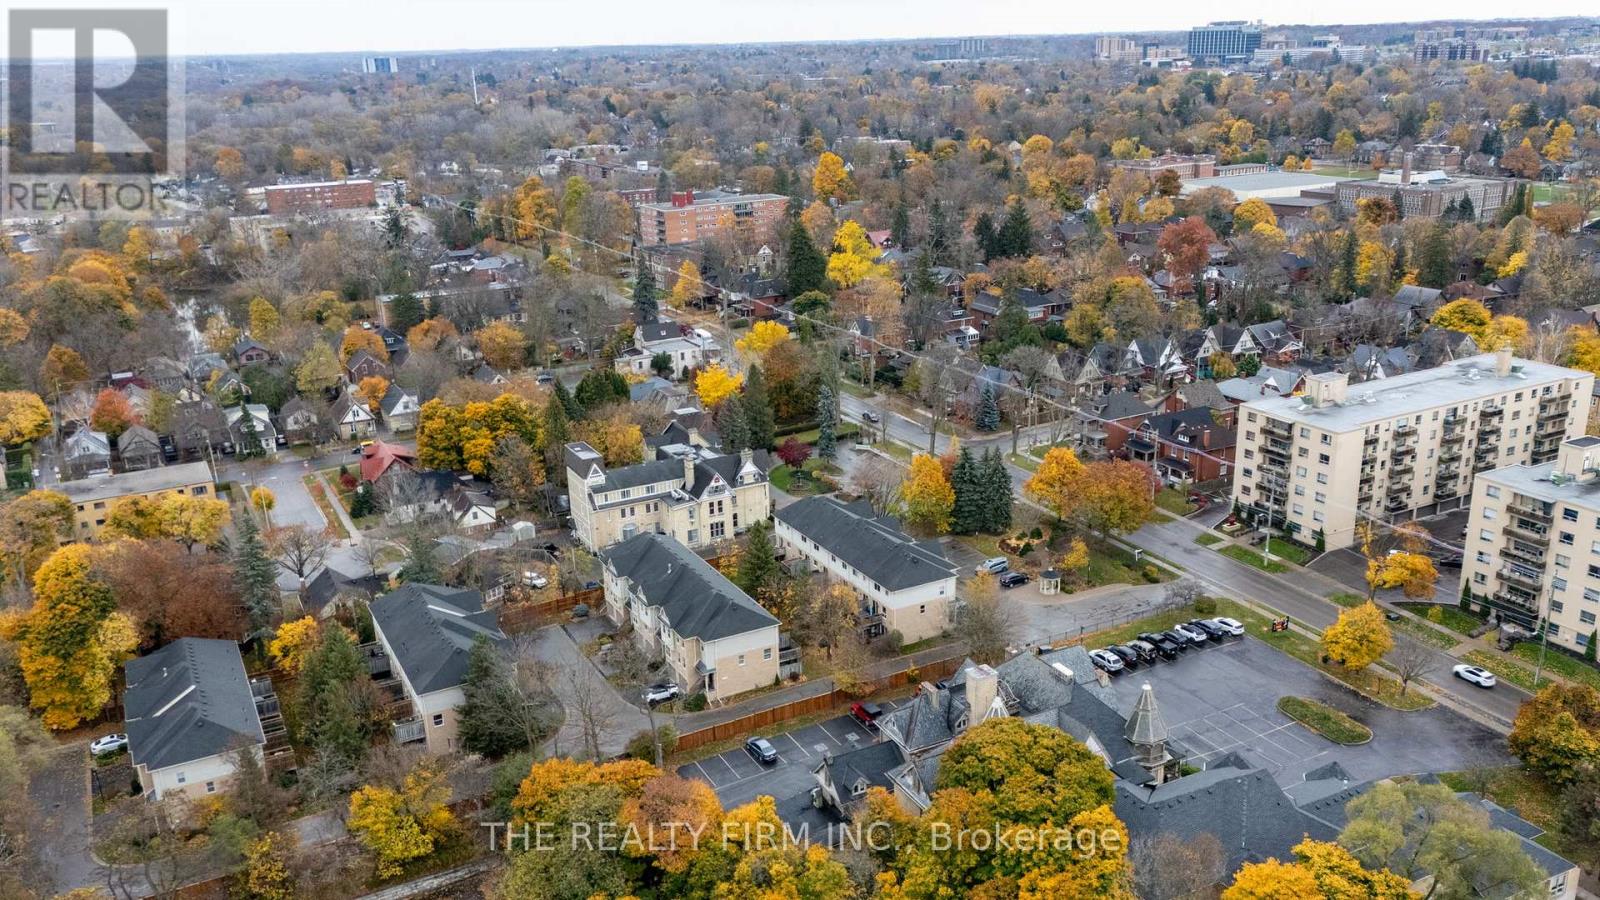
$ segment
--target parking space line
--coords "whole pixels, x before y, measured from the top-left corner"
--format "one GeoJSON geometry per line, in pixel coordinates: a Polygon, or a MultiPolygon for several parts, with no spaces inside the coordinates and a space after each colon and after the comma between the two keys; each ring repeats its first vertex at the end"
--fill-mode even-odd
{"type": "Polygon", "coordinates": [[[797,750],[801,753],[803,758],[809,758],[809,754],[798,741],[794,737],[792,733],[785,732],[783,736],[788,738],[795,746],[797,750]]]}
{"type": "Polygon", "coordinates": [[[701,766],[700,762],[696,761],[693,764],[700,772],[705,781],[715,787],[715,782],[706,772],[703,766],[701,766]]]}
{"type": "Polygon", "coordinates": [[[834,734],[827,726],[827,722],[818,723],[819,727],[830,740],[842,747],[847,746],[847,741],[834,734]]]}
{"type": "Polygon", "coordinates": [[[718,754],[715,758],[722,762],[733,774],[736,779],[742,777],[737,769],[726,759],[724,754],[718,754]]]}

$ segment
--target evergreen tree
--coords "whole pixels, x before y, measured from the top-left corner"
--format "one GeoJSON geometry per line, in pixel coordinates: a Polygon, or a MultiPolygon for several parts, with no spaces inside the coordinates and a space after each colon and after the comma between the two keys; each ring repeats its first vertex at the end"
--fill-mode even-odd
{"type": "Polygon", "coordinates": [[[891,225],[891,238],[897,248],[903,250],[909,247],[910,242],[911,224],[909,210],[902,201],[896,206],[891,225]]]}
{"type": "Polygon", "coordinates": [[[253,516],[246,514],[238,518],[236,544],[234,548],[234,573],[241,600],[249,619],[252,630],[258,632],[269,627],[279,607],[276,563],[268,557],[253,516]]]}
{"type": "Polygon", "coordinates": [[[1404,208],[1403,195],[1397,187],[1392,196],[1391,201],[1395,211],[1396,222],[1404,219],[1404,208]]]}
{"type": "Polygon", "coordinates": [[[563,409],[566,421],[574,421],[582,418],[583,408],[562,381],[558,378],[553,383],[553,396],[563,409]]]}
{"type": "Polygon", "coordinates": [[[996,359],[1018,346],[1025,344],[1036,343],[1037,328],[1032,324],[1027,310],[1012,291],[1008,291],[990,328],[990,333],[986,348],[992,357],[996,359]]]}
{"type": "Polygon", "coordinates": [[[836,428],[837,422],[836,400],[833,390],[828,384],[822,384],[819,389],[817,403],[817,419],[819,427],[819,435],[815,446],[819,458],[832,462],[837,456],[836,428]]]}
{"type": "Polygon", "coordinates": [[[1492,157],[1497,158],[1503,153],[1503,138],[1497,129],[1489,129],[1484,134],[1478,151],[1492,157]]]}
{"type": "Polygon", "coordinates": [[[1452,273],[1451,254],[1447,226],[1442,223],[1435,223],[1425,235],[1417,253],[1418,283],[1424,286],[1435,288],[1443,288],[1450,282],[1452,273]]]}
{"type": "Polygon", "coordinates": [[[1458,221],[1470,223],[1475,223],[1477,220],[1477,216],[1473,202],[1469,196],[1463,195],[1460,199],[1456,217],[1458,221]]]}
{"type": "Polygon", "coordinates": [[[939,292],[939,285],[932,269],[929,259],[931,252],[920,252],[916,256],[909,284],[910,293],[920,296],[927,296],[939,292]]]}
{"type": "Polygon", "coordinates": [[[624,377],[611,368],[589,370],[581,380],[574,395],[576,402],[585,410],[594,410],[611,403],[629,400],[629,387],[624,377]]]}
{"type": "Polygon", "coordinates": [[[659,315],[658,293],[651,265],[646,261],[641,259],[638,263],[632,298],[635,320],[640,325],[657,320],[659,315]]]}
{"type": "Polygon", "coordinates": [[[979,214],[974,223],[973,230],[974,239],[979,248],[986,263],[1000,255],[1000,243],[993,220],[989,213],[986,211],[979,214]]]}
{"type": "Polygon", "coordinates": [[[1519,182],[1514,191],[1511,201],[1501,208],[1498,219],[1498,224],[1503,228],[1514,218],[1523,213],[1527,195],[1527,184],[1519,182]]]}
{"type": "Polygon", "coordinates": [[[968,448],[963,447],[952,470],[951,481],[955,494],[955,500],[951,516],[951,532],[959,534],[972,534],[984,528],[989,518],[984,506],[987,501],[987,489],[983,470],[968,448]]]}
{"type": "Polygon", "coordinates": [[[296,700],[298,708],[302,743],[321,751],[331,753],[350,765],[358,763],[364,754],[369,735],[365,722],[370,721],[357,706],[351,688],[367,676],[366,663],[345,629],[331,625],[322,629],[316,649],[309,656],[299,678],[296,700]]]}
{"type": "Polygon", "coordinates": [[[752,365],[747,373],[742,399],[747,427],[749,446],[754,449],[772,449],[774,445],[775,415],[760,366],[752,365]]]}
{"type": "Polygon", "coordinates": [[[999,428],[1000,422],[1000,412],[993,386],[985,381],[982,391],[979,408],[975,418],[975,425],[979,431],[992,432],[999,428]]]}
{"type": "Polygon", "coordinates": [[[1393,255],[1390,274],[1392,289],[1398,289],[1403,283],[1407,272],[1408,262],[1405,241],[1402,239],[1397,242],[1393,255]]]}
{"type": "Polygon", "coordinates": [[[665,203],[670,201],[671,197],[671,188],[670,177],[667,170],[663,167],[658,174],[655,189],[655,201],[659,203],[665,203]]]}
{"type": "Polygon", "coordinates": [[[437,561],[433,537],[423,529],[411,528],[401,542],[407,556],[406,560],[395,576],[399,582],[438,583],[441,579],[440,567],[437,561]]]}
{"type": "MultiPolygon", "coordinates": [[[[565,475],[565,465],[563,457],[564,447],[571,439],[570,424],[565,407],[558,397],[553,397],[545,406],[539,435],[546,464],[546,470],[557,483],[564,483],[565,475]]],[[[560,381],[555,384],[560,388],[560,381]]]]}
{"type": "Polygon", "coordinates": [[[352,495],[350,510],[351,517],[358,519],[362,517],[374,514],[377,510],[372,488],[370,484],[363,483],[357,486],[352,495]]]}
{"type": "Polygon", "coordinates": [[[508,668],[499,650],[480,634],[470,649],[463,684],[464,702],[458,710],[458,736],[465,751],[495,758],[527,748],[527,737],[515,718],[505,714],[508,710],[518,707],[522,702],[513,689],[508,668]]]}
{"type": "Polygon", "coordinates": [[[788,245],[785,278],[787,292],[791,298],[810,291],[824,291],[827,286],[827,261],[815,245],[803,224],[797,219],[791,223],[788,245]]]}
{"type": "Polygon", "coordinates": [[[248,405],[241,399],[239,405],[241,414],[239,422],[239,445],[237,449],[237,456],[241,459],[255,458],[265,455],[265,449],[262,444],[261,435],[255,418],[250,412],[248,405]]]}
{"type": "Polygon", "coordinates": [[[935,197],[929,208],[928,236],[927,249],[930,255],[930,261],[932,266],[946,266],[952,263],[955,241],[950,222],[939,199],[935,197]]]}
{"type": "Polygon", "coordinates": [[[759,519],[746,531],[746,545],[739,561],[739,565],[732,581],[752,597],[768,590],[782,578],[782,570],[777,560],[770,521],[759,519]]]}
{"type": "Polygon", "coordinates": [[[1033,241],[1033,227],[1028,212],[1021,201],[1017,200],[1011,204],[997,236],[999,255],[1007,257],[1026,257],[1031,253],[1033,241]]]}
{"type": "Polygon", "coordinates": [[[390,305],[389,318],[390,328],[401,335],[405,335],[416,325],[423,321],[425,313],[422,304],[414,294],[408,291],[398,295],[390,305]]]}
{"type": "Polygon", "coordinates": [[[750,448],[750,437],[748,420],[741,395],[735,393],[722,402],[716,409],[713,415],[713,420],[719,434],[722,450],[726,453],[733,453],[750,448]]]}
{"type": "Polygon", "coordinates": [[[1359,289],[1358,278],[1358,240],[1353,228],[1352,229],[1347,231],[1342,245],[1339,275],[1339,288],[1342,295],[1347,297],[1354,296],[1359,289]]]}
{"type": "Polygon", "coordinates": [[[1009,472],[999,449],[991,447],[985,454],[982,465],[981,480],[984,486],[983,494],[985,501],[982,508],[987,517],[981,530],[993,534],[1000,534],[1009,531],[1012,526],[1012,486],[1009,472]]]}
{"type": "Polygon", "coordinates": [[[1459,209],[1457,199],[1452,198],[1447,204],[1439,217],[1441,221],[1459,221],[1459,209]]]}

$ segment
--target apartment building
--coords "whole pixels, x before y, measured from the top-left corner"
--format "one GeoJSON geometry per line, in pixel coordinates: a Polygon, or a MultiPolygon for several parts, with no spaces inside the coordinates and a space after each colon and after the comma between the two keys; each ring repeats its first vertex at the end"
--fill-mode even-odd
{"type": "Polygon", "coordinates": [[[913,643],[940,634],[951,623],[951,607],[956,595],[957,566],[948,559],[937,541],[917,541],[905,534],[894,520],[876,515],[865,500],[846,504],[834,498],[818,496],[797,501],[775,513],[775,535],[782,549],[806,559],[815,570],[826,573],[830,580],[844,582],[856,591],[862,604],[858,619],[866,638],[898,631],[904,642],[913,643]]]}
{"type": "Polygon", "coordinates": [[[1153,180],[1163,172],[1173,171],[1182,179],[1211,177],[1217,174],[1216,156],[1210,154],[1184,155],[1166,153],[1147,159],[1110,160],[1106,164],[1111,167],[1130,170],[1144,174],[1153,180]]]}
{"type": "Polygon", "coordinates": [[[642,245],[691,243],[737,230],[761,236],[771,234],[781,222],[789,200],[786,196],[775,194],[745,194],[718,190],[699,192],[687,190],[672,193],[670,201],[665,203],[643,203],[638,206],[638,234],[642,245]]]}
{"type": "Polygon", "coordinates": [[[705,447],[681,443],[664,444],[656,448],[657,459],[608,471],[601,454],[585,442],[567,444],[564,453],[574,535],[593,552],[643,532],[663,533],[690,548],[699,548],[738,534],[770,514],[771,504],[766,472],[749,449],[735,455],[721,455],[705,447]]]}
{"type": "Polygon", "coordinates": [[[677,682],[686,694],[703,693],[713,702],[775,683],[780,676],[780,621],[700,557],[669,536],[646,531],[605,549],[600,555],[604,566],[604,590],[607,616],[620,627],[632,624],[634,637],[646,651],[664,659],[674,671],[677,682]]]}
{"type": "Polygon", "coordinates": [[[1497,216],[1501,207],[1513,199],[1519,181],[1515,179],[1451,175],[1440,168],[1424,171],[1412,171],[1414,155],[1404,154],[1399,169],[1382,171],[1373,179],[1339,181],[1334,187],[1337,202],[1346,214],[1355,214],[1362,199],[1398,199],[1403,215],[1408,218],[1439,218],[1453,205],[1469,200],[1478,221],[1490,220],[1497,216]]]}
{"type": "Polygon", "coordinates": [[[1241,21],[1219,21],[1191,29],[1188,36],[1187,51],[1189,56],[1197,61],[1230,62],[1249,61],[1262,43],[1262,29],[1260,24],[1241,21]]]}
{"type": "Polygon", "coordinates": [[[376,638],[388,663],[388,676],[398,679],[401,694],[410,706],[411,716],[393,723],[396,744],[422,743],[430,755],[459,750],[457,709],[465,702],[464,689],[471,647],[480,637],[495,646],[504,646],[508,640],[499,627],[494,611],[486,609],[484,594],[474,590],[410,582],[369,604],[376,638]]]}
{"type": "Polygon", "coordinates": [[[1352,396],[1345,373],[1308,374],[1302,396],[1264,397],[1241,405],[1233,499],[1244,511],[1272,527],[1284,527],[1307,544],[1320,532],[1328,550],[1352,544],[1359,513],[1395,521],[1466,506],[1475,474],[1509,466],[1545,464],[1556,458],[1562,441],[1583,435],[1594,377],[1589,373],[1511,357],[1509,349],[1357,386],[1352,396]]]}
{"type": "Polygon", "coordinates": [[[214,490],[214,479],[209,465],[203,461],[116,474],[105,474],[61,483],[52,489],[67,496],[74,506],[75,516],[73,535],[75,540],[94,540],[102,533],[108,511],[118,501],[132,497],[151,497],[170,492],[201,497],[212,497],[214,490]]]}
{"type": "Polygon", "coordinates": [[[1479,609],[1534,631],[1543,624],[1550,642],[1583,653],[1600,625],[1600,470],[1600,437],[1584,436],[1562,442],[1556,460],[1536,465],[1518,465],[1482,473],[1474,486],[1468,530],[1465,537],[1461,587],[1479,609]]]}
{"type": "Polygon", "coordinates": [[[376,205],[376,184],[368,179],[349,180],[266,186],[264,191],[268,212],[273,215],[288,215],[325,210],[366,208],[376,205]]]}
{"type": "Polygon", "coordinates": [[[238,645],[233,641],[185,637],[125,664],[125,727],[135,774],[144,793],[155,801],[179,795],[195,801],[224,790],[236,775],[241,752],[254,753],[261,762],[266,741],[261,714],[263,703],[276,704],[276,698],[268,698],[270,682],[259,692],[246,673],[238,645]]]}

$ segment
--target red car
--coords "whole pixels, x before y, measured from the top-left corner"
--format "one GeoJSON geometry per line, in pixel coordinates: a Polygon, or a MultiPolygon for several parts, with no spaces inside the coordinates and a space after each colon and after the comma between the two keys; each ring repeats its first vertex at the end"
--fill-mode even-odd
{"type": "Polygon", "coordinates": [[[876,704],[870,703],[856,702],[851,705],[850,715],[865,727],[871,730],[877,730],[876,720],[882,713],[882,708],[876,704]]]}

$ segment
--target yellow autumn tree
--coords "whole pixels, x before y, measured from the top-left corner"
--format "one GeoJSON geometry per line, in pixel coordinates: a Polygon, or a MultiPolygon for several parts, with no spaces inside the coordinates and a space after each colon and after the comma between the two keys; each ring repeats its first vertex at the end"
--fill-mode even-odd
{"type": "Polygon", "coordinates": [[[1430,319],[1430,323],[1438,327],[1462,332],[1468,334],[1483,348],[1482,339],[1492,319],[1492,315],[1484,304],[1476,300],[1468,298],[1462,298],[1445,304],[1438,309],[1430,319]]]}
{"type": "Polygon", "coordinates": [[[374,415],[378,414],[381,402],[390,386],[389,380],[380,375],[372,375],[361,379],[357,387],[356,392],[374,415]]]}
{"type": "Polygon", "coordinates": [[[1552,130],[1551,135],[1542,150],[1544,157],[1550,161],[1560,163],[1571,159],[1573,154],[1572,147],[1577,135],[1574,128],[1569,122],[1562,120],[1552,130]]]}
{"type": "Polygon", "coordinates": [[[380,360],[387,362],[389,357],[383,341],[376,331],[353,324],[347,327],[341,340],[340,361],[347,363],[357,350],[366,350],[380,360]]]}
{"type": "Polygon", "coordinates": [[[733,374],[720,363],[714,363],[699,372],[695,380],[695,391],[705,409],[713,409],[724,401],[738,392],[743,382],[742,376],[733,374]]]}
{"type": "Polygon", "coordinates": [[[948,531],[955,498],[954,490],[939,460],[926,454],[918,454],[912,458],[907,474],[895,494],[899,511],[908,524],[929,533],[942,534],[948,531]]]}
{"type": "Polygon", "coordinates": [[[278,666],[291,676],[298,676],[319,640],[320,630],[316,619],[310,615],[281,624],[268,647],[268,652],[278,666]]]}
{"type": "Polygon", "coordinates": [[[1258,863],[1246,863],[1235,875],[1233,884],[1222,892],[1221,900],[1365,900],[1416,900],[1407,879],[1387,869],[1366,869],[1354,855],[1337,844],[1307,839],[1292,848],[1295,858],[1293,862],[1282,862],[1274,858],[1258,863]]]}
{"type": "Polygon", "coordinates": [[[704,295],[705,287],[700,270],[692,260],[685,260],[679,268],[670,296],[671,302],[681,309],[704,295]]]}
{"type": "Polygon", "coordinates": [[[1082,480],[1086,468],[1069,447],[1054,447],[1049,450],[1038,468],[1023,486],[1024,493],[1048,508],[1059,519],[1069,518],[1078,506],[1083,488],[1082,480]]]}
{"type": "Polygon", "coordinates": [[[0,447],[18,445],[35,440],[49,433],[51,424],[50,412],[38,395],[25,391],[0,391],[0,447]]]}
{"type": "Polygon", "coordinates": [[[509,372],[523,367],[527,341],[523,333],[508,322],[497,320],[480,329],[475,335],[479,348],[487,362],[496,369],[509,372]]]}
{"type": "Polygon", "coordinates": [[[790,330],[781,323],[770,320],[763,320],[755,323],[746,336],[735,341],[735,345],[747,358],[756,359],[764,358],[769,350],[790,338],[790,330]]]}
{"type": "Polygon", "coordinates": [[[281,323],[278,311],[271,302],[262,297],[255,297],[249,302],[248,313],[251,338],[271,347],[277,339],[281,323]]]}
{"type": "Polygon", "coordinates": [[[1335,623],[1324,631],[1321,641],[1322,653],[1344,667],[1354,670],[1364,669],[1385,655],[1393,646],[1393,639],[1382,612],[1373,602],[1369,601],[1359,606],[1343,610],[1335,623]]]}
{"type": "Polygon", "coordinates": [[[1497,350],[1508,346],[1518,353],[1526,353],[1531,347],[1531,337],[1530,328],[1526,320],[1516,316],[1507,314],[1494,316],[1485,330],[1480,348],[1486,351],[1497,350]]]}
{"type": "Polygon", "coordinates": [[[429,856],[439,844],[453,835],[460,828],[445,804],[449,800],[450,789],[442,774],[435,767],[425,764],[405,776],[399,789],[378,785],[363,786],[351,796],[347,823],[350,830],[374,855],[378,877],[387,878],[399,874],[404,863],[429,856]]]}
{"type": "Polygon", "coordinates": [[[1247,230],[1260,223],[1264,223],[1275,226],[1278,224],[1276,215],[1265,201],[1259,198],[1250,198],[1240,203],[1233,211],[1235,230],[1247,230]]]}
{"type": "Polygon", "coordinates": [[[841,201],[852,199],[855,194],[855,187],[841,157],[831,152],[823,152],[819,158],[812,178],[813,192],[818,199],[831,199],[841,201]]]}
{"type": "Polygon", "coordinates": [[[864,228],[855,220],[847,220],[836,232],[834,238],[834,249],[827,263],[827,276],[842,288],[850,288],[868,278],[891,278],[892,272],[890,267],[879,262],[880,252],[868,239],[864,228]]]}

